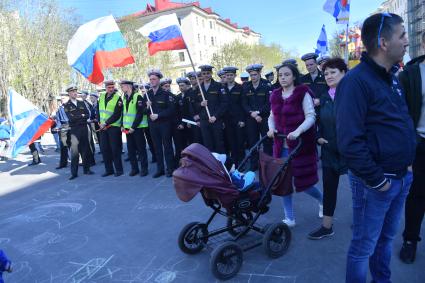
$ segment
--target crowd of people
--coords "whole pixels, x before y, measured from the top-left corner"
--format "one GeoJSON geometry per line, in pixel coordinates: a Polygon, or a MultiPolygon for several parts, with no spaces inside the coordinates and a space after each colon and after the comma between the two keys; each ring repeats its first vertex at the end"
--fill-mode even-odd
{"type": "MultiPolygon", "coordinates": [[[[408,45],[402,19],[394,14],[374,14],[364,21],[361,37],[366,50],[362,55],[361,63],[350,71],[342,58],[319,57],[312,52],[301,57],[309,73],[301,75],[295,59],[288,59],[275,67],[277,79],[274,72],[267,72],[263,79],[261,63],[245,67],[249,77],[241,77],[238,84],[238,68],[230,66],[217,71],[218,81],[213,79],[214,66],[202,65],[199,72],[192,72],[176,80],[180,91],[177,95],[171,92],[172,80],[164,78],[160,70],[148,71],[149,84],[141,84],[128,80],[119,81],[120,92],[115,81],[105,81],[105,90],[98,93],[79,93],[75,86],[69,86],[56,116],[56,130],[60,137],[60,163],[57,169],[67,168],[69,148],[71,163],[71,180],[78,177],[78,163],[81,155],[84,174],[94,174],[90,168],[95,162],[94,140],[99,142],[105,170],[102,177],[123,175],[122,155],[123,147],[122,135],[125,134],[128,156],[131,167],[130,176],[147,176],[149,172],[148,149],[157,168],[152,178],[171,177],[178,164],[181,151],[192,143],[201,143],[212,152],[227,155],[238,166],[243,159],[246,149],[252,147],[262,135],[270,137],[262,148],[264,152],[277,158],[286,157],[294,148],[299,137],[303,142],[302,148],[293,160],[291,173],[296,191],[305,193],[317,200],[319,214],[323,223],[307,236],[312,240],[334,235],[333,222],[340,176],[348,173],[353,197],[353,236],[348,254],[347,282],[366,282],[368,265],[374,282],[389,282],[392,241],[396,235],[406,198],[404,242],[399,255],[404,262],[413,263],[415,257],[425,205],[425,56],[414,59],[400,71],[399,66],[408,45]],[[322,172],[323,192],[318,189],[318,145],[320,149],[322,172]],[[286,141],[273,138],[277,132],[287,136],[286,141]]],[[[296,225],[292,195],[283,197],[284,223],[291,227],[296,225]]],[[[246,170],[254,171],[258,169],[258,154],[251,161],[246,170]]],[[[425,52],[425,32],[422,44],[425,52]]]]}

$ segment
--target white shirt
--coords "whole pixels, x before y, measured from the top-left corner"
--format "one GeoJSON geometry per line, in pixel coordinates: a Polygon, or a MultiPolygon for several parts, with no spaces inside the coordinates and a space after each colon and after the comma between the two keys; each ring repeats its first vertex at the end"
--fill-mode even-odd
{"type": "MultiPolygon", "coordinates": [[[[295,131],[296,132],[300,134],[300,135],[308,130],[315,124],[316,118],[316,114],[314,109],[314,105],[312,97],[307,93],[306,93],[303,100],[302,105],[305,118],[303,122],[295,131]]],[[[270,130],[276,130],[273,113],[274,112],[270,111],[270,115],[268,119],[268,125],[270,130]]],[[[283,99],[286,99],[292,95],[293,94],[282,94],[283,99]]]]}

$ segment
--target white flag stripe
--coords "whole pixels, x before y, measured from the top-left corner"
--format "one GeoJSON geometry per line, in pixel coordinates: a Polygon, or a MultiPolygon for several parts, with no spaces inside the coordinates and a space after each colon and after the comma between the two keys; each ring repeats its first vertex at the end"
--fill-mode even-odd
{"type": "Polygon", "coordinates": [[[147,37],[153,31],[161,30],[162,29],[175,25],[180,26],[178,20],[177,15],[175,13],[167,15],[161,16],[143,26],[136,31],[140,32],[143,36],[147,37]]]}
{"type": "Polygon", "coordinates": [[[78,28],[76,32],[68,43],[67,50],[68,64],[73,65],[83,52],[101,35],[115,32],[120,31],[118,26],[113,16],[110,15],[105,17],[99,18],[82,25],[78,28]]]}

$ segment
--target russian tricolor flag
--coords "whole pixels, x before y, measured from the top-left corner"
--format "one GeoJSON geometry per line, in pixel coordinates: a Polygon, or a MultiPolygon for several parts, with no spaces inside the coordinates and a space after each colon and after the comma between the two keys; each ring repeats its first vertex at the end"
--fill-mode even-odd
{"type": "Polygon", "coordinates": [[[91,82],[97,84],[103,82],[104,78],[102,70],[106,68],[117,67],[122,67],[135,62],[133,57],[113,16],[112,15],[100,18],[89,22],[79,27],[77,31],[68,43],[67,50],[68,64],[78,71],[91,82]]]}
{"type": "Polygon", "coordinates": [[[177,16],[175,13],[167,15],[161,16],[150,22],[145,25],[137,30],[139,32],[144,36],[149,38],[151,40],[148,44],[149,54],[152,55],[159,51],[176,50],[185,49],[186,45],[181,32],[180,27],[177,16]]]}
{"type": "Polygon", "coordinates": [[[10,137],[11,145],[9,149],[8,155],[14,158],[28,145],[35,141],[51,127],[53,123],[53,121],[47,117],[47,115],[41,112],[30,102],[22,96],[12,89],[9,89],[8,96],[8,108],[11,124],[11,132],[10,137]]]}

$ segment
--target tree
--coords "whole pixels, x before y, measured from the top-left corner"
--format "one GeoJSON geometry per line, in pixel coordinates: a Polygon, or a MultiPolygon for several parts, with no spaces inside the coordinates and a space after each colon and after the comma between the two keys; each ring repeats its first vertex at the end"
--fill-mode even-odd
{"type": "Polygon", "coordinates": [[[26,1],[24,6],[18,1],[12,1],[2,0],[0,7],[1,27],[1,38],[0,55],[2,59],[0,63],[0,86],[2,113],[4,113],[5,100],[8,88],[12,87],[44,111],[48,112],[49,106],[59,92],[70,79],[70,70],[66,60],[66,45],[75,28],[75,20],[70,12],[59,8],[55,1],[26,1]]]}
{"type": "MultiPolygon", "coordinates": [[[[265,70],[272,69],[286,59],[298,57],[285,50],[278,44],[272,44],[268,46],[263,44],[259,44],[251,45],[243,43],[239,41],[233,41],[233,42],[226,44],[217,52],[213,54],[211,64],[215,66],[218,70],[226,66],[234,66],[243,72],[249,64],[259,63],[263,64],[265,70]]],[[[298,64],[302,67],[304,65],[298,64]]]]}

